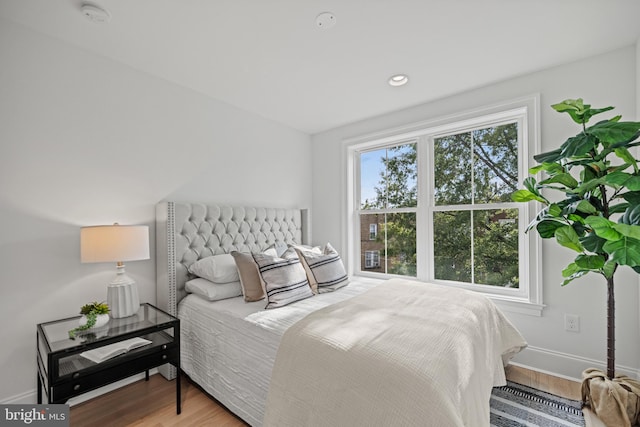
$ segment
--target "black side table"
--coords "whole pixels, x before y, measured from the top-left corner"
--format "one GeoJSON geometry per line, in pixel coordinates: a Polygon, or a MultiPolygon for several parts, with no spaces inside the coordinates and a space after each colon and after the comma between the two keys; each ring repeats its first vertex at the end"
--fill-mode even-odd
{"type": "Polygon", "coordinates": [[[177,414],[181,414],[180,353],[180,320],[148,303],[143,303],[135,315],[118,319],[110,319],[107,325],[100,328],[79,332],[74,340],[69,338],[68,331],[78,326],[79,316],[43,323],[37,325],[37,388],[37,403],[42,404],[42,392],[44,388],[48,403],[64,403],[71,398],[144,371],[148,381],[150,369],[169,363],[177,368],[176,387],[176,400],[177,414]],[[139,337],[152,341],[152,343],[99,363],[95,363],[83,357],[80,353],[126,340],[135,337],[139,337]]]}

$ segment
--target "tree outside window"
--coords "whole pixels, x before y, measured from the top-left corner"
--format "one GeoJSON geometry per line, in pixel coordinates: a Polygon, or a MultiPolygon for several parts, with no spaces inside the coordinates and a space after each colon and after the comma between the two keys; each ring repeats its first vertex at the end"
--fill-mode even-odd
{"type": "MultiPolygon", "coordinates": [[[[380,229],[376,239],[383,266],[377,272],[416,277],[417,271],[418,211],[427,209],[429,224],[421,227],[421,237],[429,240],[429,253],[424,262],[430,263],[432,278],[437,280],[515,288],[519,288],[519,208],[509,197],[517,188],[519,176],[518,163],[519,138],[518,133],[518,121],[436,136],[425,136],[409,143],[394,145],[360,153],[360,221],[371,225],[373,214],[380,229]],[[424,194],[431,194],[430,200],[418,194],[418,183],[428,189],[424,194]],[[418,176],[418,162],[428,165],[425,176],[418,176]]],[[[364,247],[361,243],[361,253],[372,250],[372,246],[364,247]]]]}

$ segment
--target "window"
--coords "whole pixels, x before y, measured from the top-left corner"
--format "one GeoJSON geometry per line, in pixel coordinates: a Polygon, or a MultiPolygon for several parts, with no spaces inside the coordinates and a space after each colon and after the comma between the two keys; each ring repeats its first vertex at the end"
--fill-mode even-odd
{"type": "Polygon", "coordinates": [[[365,268],[370,269],[376,268],[380,267],[380,251],[365,251],[365,268]]]}
{"type": "MultiPolygon", "coordinates": [[[[360,190],[360,223],[380,224],[381,234],[377,249],[384,254],[384,267],[377,272],[387,274],[396,274],[416,277],[416,232],[417,192],[417,145],[415,140],[400,144],[360,153],[361,186],[360,190]]],[[[371,250],[371,245],[362,242],[361,251],[371,250]]]]}
{"type": "Polygon", "coordinates": [[[376,240],[377,238],[377,224],[375,223],[369,225],[369,240],[376,240]]]}
{"type": "Polygon", "coordinates": [[[348,244],[360,264],[351,267],[352,273],[388,277],[393,275],[413,277],[421,280],[468,288],[494,295],[505,301],[526,302],[541,310],[541,286],[538,279],[538,242],[523,231],[536,211],[528,204],[511,202],[511,194],[520,187],[527,172],[528,152],[534,150],[537,142],[536,129],[537,97],[487,109],[486,114],[471,114],[432,123],[413,125],[409,131],[390,132],[386,135],[347,141],[347,154],[352,161],[349,174],[353,184],[350,194],[354,225],[350,227],[351,243],[360,241],[359,245],[348,244]],[[368,226],[368,240],[363,234],[368,226]]]}
{"type": "Polygon", "coordinates": [[[519,188],[518,157],[519,140],[518,121],[504,124],[484,126],[467,132],[445,135],[433,138],[429,148],[434,152],[428,165],[433,172],[433,199],[429,202],[433,228],[433,257],[434,279],[439,280],[449,280],[464,283],[518,288],[519,284],[519,238],[518,221],[520,205],[511,201],[510,195],[519,188]]]}

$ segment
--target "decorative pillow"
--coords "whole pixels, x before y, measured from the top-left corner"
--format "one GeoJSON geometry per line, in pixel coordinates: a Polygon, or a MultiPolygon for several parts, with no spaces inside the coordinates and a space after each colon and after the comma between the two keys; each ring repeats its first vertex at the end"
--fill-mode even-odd
{"type": "MultiPolygon", "coordinates": [[[[233,251],[230,254],[235,262],[235,266],[238,272],[245,301],[249,302],[258,301],[265,297],[263,286],[257,265],[252,255],[248,253],[244,253],[233,251]]],[[[274,257],[277,255],[274,248],[269,248],[262,253],[274,257]]]]}
{"type": "Polygon", "coordinates": [[[260,275],[264,284],[267,301],[266,309],[281,307],[300,300],[313,296],[305,271],[294,249],[290,248],[280,257],[276,257],[263,254],[253,254],[254,259],[259,268],[260,275]]]}
{"type": "Polygon", "coordinates": [[[323,249],[317,248],[307,249],[300,246],[294,246],[306,271],[308,279],[312,288],[316,288],[318,293],[330,292],[347,285],[349,280],[340,256],[336,250],[328,242],[323,249]]]}
{"type": "Polygon", "coordinates": [[[203,258],[195,262],[189,266],[189,272],[201,278],[203,278],[215,283],[228,283],[240,280],[234,259],[230,254],[222,254],[220,255],[215,255],[203,258]]]}
{"type": "Polygon", "coordinates": [[[214,283],[202,278],[197,278],[186,282],[185,287],[186,291],[197,295],[209,301],[216,301],[240,296],[242,293],[241,285],[240,281],[225,283],[214,283]]]}
{"type": "Polygon", "coordinates": [[[280,257],[285,253],[289,246],[285,243],[276,243],[270,247],[273,247],[276,251],[277,256],[280,257]]]}

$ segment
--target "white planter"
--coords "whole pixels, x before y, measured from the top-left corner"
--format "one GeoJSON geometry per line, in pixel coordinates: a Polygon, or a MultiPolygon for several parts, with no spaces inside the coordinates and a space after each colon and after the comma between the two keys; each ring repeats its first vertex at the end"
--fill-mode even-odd
{"type": "MultiPolygon", "coordinates": [[[[106,325],[109,321],[109,314],[99,314],[97,316],[95,325],[88,329],[94,329],[99,328],[106,325]]],[[[79,326],[83,326],[87,323],[87,319],[85,315],[82,315],[80,319],[79,320],[79,326]]]]}

